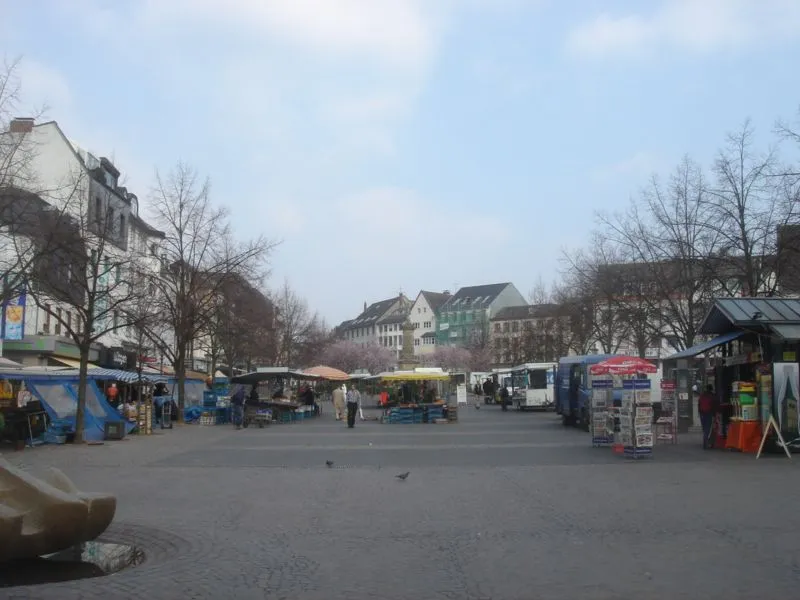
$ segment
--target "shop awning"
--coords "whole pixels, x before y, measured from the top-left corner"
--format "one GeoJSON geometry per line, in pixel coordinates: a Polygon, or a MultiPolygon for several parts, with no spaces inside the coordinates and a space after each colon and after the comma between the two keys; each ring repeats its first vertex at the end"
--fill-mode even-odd
{"type": "Polygon", "coordinates": [[[776,324],[770,326],[770,329],[785,340],[800,340],[800,325],[794,324],[776,324]]]}
{"type": "Polygon", "coordinates": [[[745,331],[734,331],[719,336],[691,347],[665,358],[664,360],[670,360],[688,358],[696,356],[716,347],[734,340],[744,335],[745,331]]]}
{"type": "MultiPolygon", "coordinates": [[[[50,358],[68,367],[76,369],[80,369],[80,361],[72,359],[64,358],[56,356],[51,356],[50,358]]],[[[88,365],[88,369],[97,369],[101,367],[93,363],[89,362],[88,365]]]]}

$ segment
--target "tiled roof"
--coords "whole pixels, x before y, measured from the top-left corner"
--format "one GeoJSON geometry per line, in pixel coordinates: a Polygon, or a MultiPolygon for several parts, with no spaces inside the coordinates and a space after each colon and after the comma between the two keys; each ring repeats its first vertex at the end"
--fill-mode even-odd
{"type": "Polygon", "coordinates": [[[465,287],[461,288],[441,305],[440,310],[447,311],[452,311],[474,309],[484,309],[489,307],[490,305],[505,288],[511,284],[507,282],[503,283],[465,287]]]}
{"type": "Polygon", "coordinates": [[[385,324],[399,324],[403,323],[407,319],[408,313],[407,311],[400,311],[388,315],[378,320],[377,323],[382,325],[385,324]]]}
{"type": "Polygon", "coordinates": [[[345,327],[344,323],[342,326],[346,328],[365,327],[375,325],[392,307],[398,300],[405,296],[398,296],[396,297],[376,302],[368,306],[366,310],[357,317],[349,322],[345,327]]]}
{"type": "Polygon", "coordinates": [[[493,321],[519,320],[539,318],[548,318],[558,316],[560,307],[558,304],[547,303],[547,304],[512,306],[506,307],[497,312],[491,319],[493,321]]]}
{"type": "Polygon", "coordinates": [[[421,293],[425,298],[428,304],[433,311],[437,311],[443,303],[444,304],[452,295],[448,293],[441,293],[426,291],[422,290],[421,293]]]}

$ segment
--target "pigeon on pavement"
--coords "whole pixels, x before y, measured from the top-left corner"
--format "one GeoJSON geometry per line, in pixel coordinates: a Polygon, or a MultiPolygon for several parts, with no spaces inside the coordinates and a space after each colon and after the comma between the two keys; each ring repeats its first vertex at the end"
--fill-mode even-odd
{"type": "Polygon", "coordinates": [[[329,468],[333,467],[334,464],[333,461],[330,460],[326,460],[326,466],[329,468]]]}
{"type": "Polygon", "coordinates": [[[410,474],[410,472],[406,472],[404,473],[403,473],[396,475],[396,479],[397,478],[401,480],[406,480],[410,474]]]}

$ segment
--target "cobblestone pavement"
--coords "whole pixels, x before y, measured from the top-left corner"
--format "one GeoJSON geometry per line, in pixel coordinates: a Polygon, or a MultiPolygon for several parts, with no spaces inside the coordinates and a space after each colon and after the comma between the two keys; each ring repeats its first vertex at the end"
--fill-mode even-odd
{"type": "Polygon", "coordinates": [[[0,590],[0,598],[91,599],[95,598],[364,599],[587,599],[598,600],[695,598],[735,600],[795,595],[800,581],[799,461],[700,451],[693,439],[675,447],[657,447],[655,459],[634,462],[590,446],[586,433],[562,428],[554,414],[502,413],[495,407],[462,409],[458,425],[383,425],[366,421],[349,430],[326,414],[315,421],[257,429],[187,426],[155,435],[90,447],[43,447],[6,456],[33,471],[50,464],[60,467],[85,490],[114,492],[120,498],[116,521],[104,539],[139,544],[148,556],[144,565],[105,578],[0,590]],[[412,473],[405,482],[393,477],[406,469],[412,473]]]}

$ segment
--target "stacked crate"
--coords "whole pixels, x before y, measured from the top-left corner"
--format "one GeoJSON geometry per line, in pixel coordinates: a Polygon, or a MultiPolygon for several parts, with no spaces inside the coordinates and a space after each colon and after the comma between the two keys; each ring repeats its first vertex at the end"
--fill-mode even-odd
{"type": "Polygon", "coordinates": [[[144,401],[139,404],[137,416],[137,433],[147,435],[152,434],[152,420],[153,410],[152,401],[144,401]]]}

